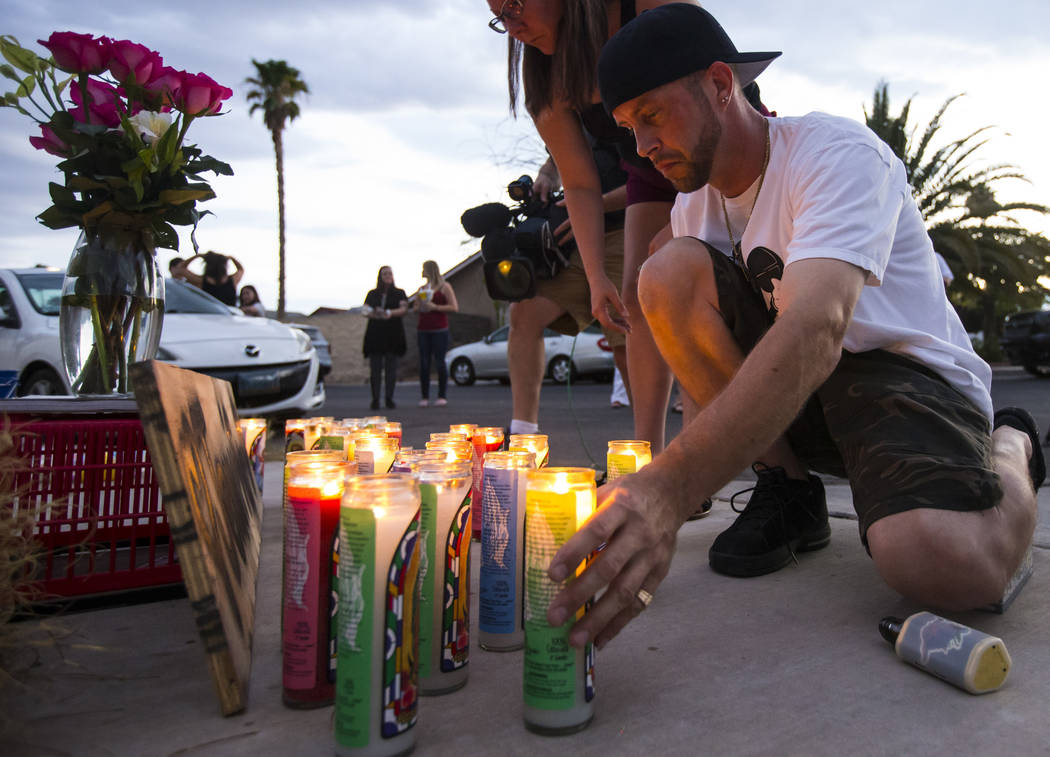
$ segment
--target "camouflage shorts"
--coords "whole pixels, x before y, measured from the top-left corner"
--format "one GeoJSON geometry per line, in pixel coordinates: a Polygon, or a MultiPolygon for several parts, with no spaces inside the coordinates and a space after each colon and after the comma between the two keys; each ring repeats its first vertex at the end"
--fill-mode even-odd
{"type": "MultiPolygon", "coordinates": [[[[989,421],[981,410],[932,370],[908,358],[879,349],[862,353],[843,352],[838,366],[803,409],[786,434],[795,452],[812,470],[849,479],[863,543],[867,546],[866,531],[874,521],[892,514],[918,508],[966,511],[986,509],[997,504],[1003,495],[999,475],[992,469],[989,421]]],[[[773,322],[771,316],[736,264],[727,256],[716,251],[711,253],[722,314],[744,352],[749,352],[773,322]]]]}

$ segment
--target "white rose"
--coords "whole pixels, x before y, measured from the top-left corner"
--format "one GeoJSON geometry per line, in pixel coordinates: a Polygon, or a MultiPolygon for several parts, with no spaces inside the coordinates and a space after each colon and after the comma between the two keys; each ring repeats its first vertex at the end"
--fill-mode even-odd
{"type": "Polygon", "coordinates": [[[172,124],[172,117],[170,113],[155,112],[143,110],[129,119],[146,143],[150,144],[161,138],[172,124]]]}

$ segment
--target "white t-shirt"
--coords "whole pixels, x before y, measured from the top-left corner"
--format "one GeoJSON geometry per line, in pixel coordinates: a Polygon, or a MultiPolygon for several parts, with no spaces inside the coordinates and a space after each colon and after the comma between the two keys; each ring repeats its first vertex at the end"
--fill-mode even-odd
{"type": "MultiPolygon", "coordinates": [[[[876,135],[859,122],[819,113],[796,118],[770,118],[770,160],[752,217],[747,220],[758,182],[739,197],[725,200],[735,240],[739,242],[749,269],[762,286],[766,302],[774,309],[783,268],[800,259],[831,258],[846,261],[867,272],[867,284],[860,295],[842,345],[850,353],[881,349],[907,356],[933,369],[992,418],[991,369],[974,351],[956,312],[947,299],[932,244],[911,193],[902,163],[876,135]]],[[[674,236],[692,236],[728,253],[730,244],[718,191],[707,185],[692,193],[679,194],[670,216],[674,236]]]]}

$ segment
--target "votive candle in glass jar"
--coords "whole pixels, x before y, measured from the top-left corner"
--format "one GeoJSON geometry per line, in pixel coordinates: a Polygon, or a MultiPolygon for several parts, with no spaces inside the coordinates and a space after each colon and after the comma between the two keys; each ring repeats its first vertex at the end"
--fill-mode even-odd
{"type": "Polygon", "coordinates": [[[304,449],[318,449],[318,441],[325,433],[333,421],[332,419],[315,417],[307,419],[304,435],[304,449]]]}
{"type": "Polygon", "coordinates": [[[321,436],[320,435],[314,445],[314,449],[323,449],[336,450],[342,452],[345,460],[352,460],[352,455],[348,454],[350,449],[349,439],[352,429],[340,423],[332,423],[325,428],[321,436]]]}
{"type": "Polygon", "coordinates": [[[389,421],[382,424],[378,424],[374,427],[376,431],[382,432],[387,436],[396,439],[398,448],[400,448],[402,440],[402,426],[400,422],[391,422],[389,421]]]}
{"type": "Polygon", "coordinates": [[[306,449],[305,442],[305,431],[308,420],[300,417],[300,419],[289,419],[284,421],[285,435],[285,452],[299,451],[306,449]]]}
{"type": "Polygon", "coordinates": [[[267,429],[267,421],[263,418],[244,418],[237,421],[238,428],[243,435],[247,455],[259,492],[263,493],[264,475],[264,464],[267,429]]]}
{"type": "Polygon", "coordinates": [[[468,462],[428,462],[419,463],[414,473],[420,487],[421,507],[421,561],[420,659],[420,691],[426,695],[444,694],[460,688],[467,682],[469,653],[470,507],[471,471],[468,462]]]}
{"type": "Polygon", "coordinates": [[[378,426],[387,422],[387,416],[368,416],[363,419],[365,423],[367,428],[374,428],[378,426]]]}
{"type": "Polygon", "coordinates": [[[479,618],[478,637],[480,648],[492,651],[510,651],[519,649],[524,645],[523,612],[523,586],[524,528],[526,489],[526,471],[534,468],[535,458],[531,452],[519,450],[503,452],[496,451],[486,454],[483,482],[483,521],[481,533],[481,562],[479,574],[479,618]]]}
{"type": "Polygon", "coordinates": [[[365,438],[377,438],[385,436],[385,435],[370,428],[353,429],[349,432],[347,440],[347,455],[349,460],[353,460],[355,452],[357,440],[365,438]]]}
{"type": "Polygon", "coordinates": [[[381,757],[406,753],[414,746],[418,699],[419,609],[418,604],[420,500],[418,484],[412,477],[399,474],[351,476],[347,480],[340,513],[340,556],[338,568],[339,607],[337,628],[338,664],[334,725],[336,754],[381,757]]]}
{"type": "Polygon", "coordinates": [[[437,442],[442,441],[470,441],[470,437],[464,432],[432,432],[428,440],[437,442]]]}
{"type": "Polygon", "coordinates": [[[288,504],[285,512],[282,602],[282,699],[287,706],[297,708],[316,707],[331,704],[334,698],[335,676],[334,622],[332,597],[336,587],[332,572],[332,556],[346,474],[349,466],[345,461],[320,461],[313,457],[290,462],[287,488],[288,504]]]}
{"type": "Polygon", "coordinates": [[[607,453],[607,481],[611,482],[625,475],[634,473],[652,461],[650,442],[642,440],[613,440],[608,442],[607,453]]]}
{"type": "Polygon", "coordinates": [[[549,447],[548,436],[544,434],[511,434],[509,438],[507,446],[508,450],[524,449],[533,453],[535,457],[536,465],[536,469],[546,467],[549,461],[549,447]]]}
{"type": "Polygon", "coordinates": [[[397,452],[397,440],[391,437],[382,436],[358,437],[355,442],[354,460],[357,464],[358,474],[385,474],[389,472],[397,452]]]}
{"type": "MultiPolygon", "coordinates": [[[[573,624],[583,617],[583,608],[558,627],[551,627],[546,620],[550,603],[566,582],[553,582],[547,574],[554,554],[582,525],[596,509],[596,491],[594,471],[590,469],[553,467],[527,472],[526,499],[525,647],[523,680],[525,725],[531,731],[545,735],[572,733],[586,727],[593,717],[594,679],[594,649],[590,642],[581,650],[569,645],[568,637],[573,624]]],[[[575,571],[578,576],[587,564],[584,560],[575,571]]]]}
{"type": "Polygon", "coordinates": [[[366,419],[358,417],[359,418],[342,418],[341,424],[352,429],[362,429],[367,427],[366,419]]]}
{"type": "Polygon", "coordinates": [[[472,537],[480,541],[483,515],[481,511],[483,503],[482,490],[483,467],[486,454],[500,449],[504,440],[504,430],[499,427],[476,427],[473,432],[472,441],[474,449],[472,464],[473,483],[472,494],[472,537]]]}
{"type": "Polygon", "coordinates": [[[462,461],[471,462],[473,457],[473,444],[465,440],[441,440],[437,441],[427,441],[426,446],[427,451],[436,449],[445,452],[447,461],[462,461]]]}
{"type": "Polygon", "coordinates": [[[391,470],[392,473],[414,473],[419,464],[425,461],[430,462],[441,462],[446,460],[446,453],[442,450],[421,450],[402,448],[398,452],[391,470]]]}
{"type": "Polygon", "coordinates": [[[478,425],[469,423],[464,423],[462,424],[451,424],[449,427],[449,432],[461,434],[468,440],[473,438],[474,432],[478,425]]]}

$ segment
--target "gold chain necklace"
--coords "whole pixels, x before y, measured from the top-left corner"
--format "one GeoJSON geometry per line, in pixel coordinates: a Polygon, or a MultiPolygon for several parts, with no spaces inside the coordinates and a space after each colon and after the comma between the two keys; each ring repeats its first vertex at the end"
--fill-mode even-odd
{"type": "MultiPolygon", "coordinates": [[[[755,207],[764,182],[770,156],[770,128],[768,119],[764,119],[765,125],[765,152],[757,189],[741,233],[741,241],[755,207]]],[[[747,271],[746,265],[740,248],[735,241],[726,207],[724,194],[720,192],[721,205],[725,222],[731,245],[731,249],[735,260],[742,270],[747,271]]]]}

